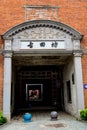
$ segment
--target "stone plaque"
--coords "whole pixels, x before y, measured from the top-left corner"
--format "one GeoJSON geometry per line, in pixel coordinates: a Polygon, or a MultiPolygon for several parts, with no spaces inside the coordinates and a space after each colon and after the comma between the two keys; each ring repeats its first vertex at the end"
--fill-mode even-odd
{"type": "Polygon", "coordinates": [[[21,46],[20,44],[20,49],[65,49],[65,41],[63,40],[49,41],[35,41],[25,40],[21,40],[20,42],[21,46]]]}

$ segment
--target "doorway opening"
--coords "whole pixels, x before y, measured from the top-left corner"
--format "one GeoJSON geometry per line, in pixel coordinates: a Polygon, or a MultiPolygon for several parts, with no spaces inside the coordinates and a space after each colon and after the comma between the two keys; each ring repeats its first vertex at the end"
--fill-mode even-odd
{"type": "Polygon", "coordinates": [[[15,68],[16,72],[15,79],[16,77],[16,83],[14,89],[14,93],[15,105],[14,107],[16,112],[19,112],[31,110],[62,110],[63,108],[63,81],[62,68],[61,66],[51,65],[37,65],[35,66],[25,66],[17,67],[15,68]]]}

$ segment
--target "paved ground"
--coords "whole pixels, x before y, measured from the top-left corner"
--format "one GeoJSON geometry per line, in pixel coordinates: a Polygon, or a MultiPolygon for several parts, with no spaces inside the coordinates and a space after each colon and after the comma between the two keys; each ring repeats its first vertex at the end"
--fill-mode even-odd
{"type": "Polygon", "coordinates": [[[44,112],[46,113],[32,113],[33,117],[31,122],[27,123],[25,123],[23,119],[23,115],[15,117],[11,120],[11,122],[1,127],[0,126],[0,130],[87,130],[87,122],[85,121],[79,121],[77,120],[73,117],[65,113],[61,112],[59,112],[58,120],[54,121],[51,121],[50,117],[50,113],[48,112],[44,112]]]}

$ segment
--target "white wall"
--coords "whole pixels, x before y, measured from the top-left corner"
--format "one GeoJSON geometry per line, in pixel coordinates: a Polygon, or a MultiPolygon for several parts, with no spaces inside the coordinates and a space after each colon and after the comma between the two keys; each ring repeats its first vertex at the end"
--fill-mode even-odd
{"type": "Polygon", "coordinates": [[[76,84],[75,86],[76,80],[74,84],[72,82],[72,75],[74,72],[74,80],[75,78],[75,74],[74,65],[73,58],[70,57],[69,62],[68,60],[68,64],[66,64],[66,66],[64,68],[63,75],[64,89],[64,99],[65,111],[69,113],[70,113],[70,114],[75,116],[75,115],[77,111],[77,110],[76,107],[77,109],[76,100],[76,84]],[[72,102],[70,103],[68,102],[67,97],[67,90],[66,81],[67,81],[70,80],[71,90],[71,96],[72,102]]]}

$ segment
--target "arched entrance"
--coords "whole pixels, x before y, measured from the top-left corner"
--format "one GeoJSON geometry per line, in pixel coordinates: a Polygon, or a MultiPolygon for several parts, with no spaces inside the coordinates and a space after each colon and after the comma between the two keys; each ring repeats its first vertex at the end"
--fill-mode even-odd
{"type": "Polygon", "coordinates": [[[4,57],[4,80],[3,103],[3,111],[4,115],[8,117],[10,120],[11,114],[16,110],[20,110],[18,111],[25,109],[25,110],[34,109],[39,109],[43,106],[43,109],[51,108],[51,109],[55,107],[57,109],[65,109],[65,111],[77,116],[79,115],[79,110],[83,108],[84,108],[84,100],[82,84],[83,84],[82,77],[81,55],[82,53],[80,46],[80,40],[82,39],[82,35],[78,32],[70,27],[62,23],[53,21],[45,20],[38,20],[36,21],[32,21],[23,23],[15,27],[14,27],[8,31],[3,35],[4,41],[4,47],[3,51],[4,57]],[[78,66],[79,63],[79,68],[78,66]],[[80,102],[79,100],[80,97],[80,102]]]}

